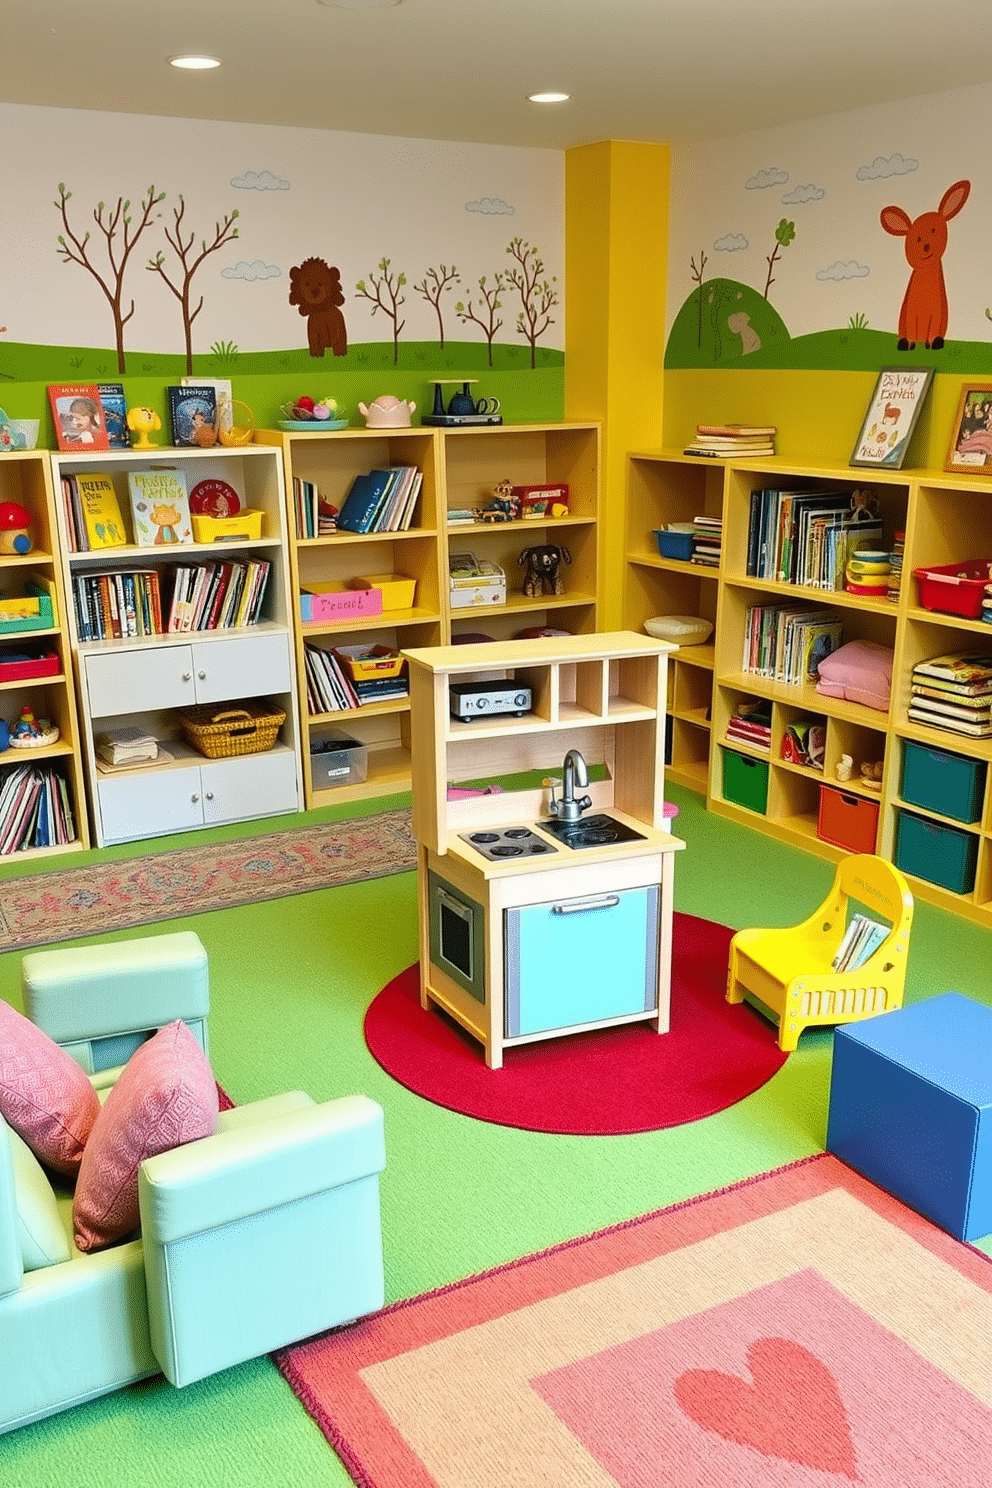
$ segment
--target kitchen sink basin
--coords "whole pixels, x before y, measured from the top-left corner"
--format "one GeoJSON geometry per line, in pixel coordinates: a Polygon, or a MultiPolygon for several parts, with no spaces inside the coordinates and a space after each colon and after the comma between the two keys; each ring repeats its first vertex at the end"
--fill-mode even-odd
{"type": "Polygon", "coordinates": [[[602,813],[583,817],[574,822],[564,822],[554,819],[537,822],[541,830],[551,835],[565,846],[575,850],[605,846],[629,841],[646,840],[645,835],[608,815],[602,813]]]}

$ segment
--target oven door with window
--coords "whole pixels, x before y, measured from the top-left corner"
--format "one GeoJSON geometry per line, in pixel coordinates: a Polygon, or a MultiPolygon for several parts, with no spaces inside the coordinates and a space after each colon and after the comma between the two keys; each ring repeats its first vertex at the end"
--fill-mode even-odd
{"type": "Polygon", "coordinates": [[[485,1004],[485,912],[482,905],[475,902],[431,871],[428,876],[429,940],[431,961],[460,987],[481,1003],[485,1004]]]}

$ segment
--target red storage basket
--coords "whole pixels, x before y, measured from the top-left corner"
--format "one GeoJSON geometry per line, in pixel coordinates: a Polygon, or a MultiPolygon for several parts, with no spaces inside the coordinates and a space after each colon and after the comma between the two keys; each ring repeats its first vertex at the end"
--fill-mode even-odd
{"type": "Polygon", "coordinates": [[[991,560],[970,560],[961,563],[913,569],[919,584],[920,604],[927,609],[969,618],[978,618],[981,614],[985,585],[990,582],[991,560]]]}

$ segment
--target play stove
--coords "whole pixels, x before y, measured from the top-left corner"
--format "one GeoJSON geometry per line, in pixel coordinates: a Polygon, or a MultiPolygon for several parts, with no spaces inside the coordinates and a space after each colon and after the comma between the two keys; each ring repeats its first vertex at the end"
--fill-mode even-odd
{"type": "Polygon", "coordinates": [[[546,842],[525,825],[505,828],[494,828],[459,834],[461,838],[485,858],[496,861],[555,853],[559,849],[546,842]]]}
{"type": "Polygon", "coordinates": [[[582,818],[574,822],[563,822],[556,820],[542,820],[539,824],[542,830],[555,837],[566,846],[572,849],[593,848],[628,841],[645,840],[644,835],[605,813],[582,818]]]}

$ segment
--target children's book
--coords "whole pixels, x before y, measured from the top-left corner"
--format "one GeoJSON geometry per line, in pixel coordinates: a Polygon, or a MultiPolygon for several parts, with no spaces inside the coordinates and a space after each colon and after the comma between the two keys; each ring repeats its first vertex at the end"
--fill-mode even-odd
{"type": "Polygon", "coordinates": [[[110,444],[97,384],[48,384],[48,393],[54,421],[57,444],[60,450],[74,452],[85,450],[109,450],[110,444]]]}
{"type": "Polygon", "coordinates": [[[185,474],[176,467],[153,467],[145,470],[129,471],[128,478],[135,542],[141,546],[160,546],[193,543],[193,536],[185,474]]]}
{"type": "Polygon", "coordinates": [[[962,684],[986,683],[992,679],[992,656],[984,653],[974,654],[964,652],[939,655],[916,664],[914,674],[928,677],[932,677],[962,684]]]}
{"type": "Polygon", "coordinates": [[[183,377],[181,381],[183,389],[190,388],[208,387],[214,389],[216,406],[216,426],[218,433],[222,431],[229,432],[234,426],[232,384],[231,379],[219,378],[205,378],[183,377]]]}
{"type": "Polygon", "coordinates": [[[111,448],[128,448],[130,444],[130,433],[127,421],[127,408],[123,383],[101,383],[96,385],[111,448]]]}
{"type": "Polygon", "coordinates": [[[217,395],[214,387],[206,383],[193,385],[167,386],[166,391],[169,404],[173,444],[177,446],[207,448],[214,446],[217,441],[217,395]]]}
{"type": "Polygon", "coordinates": [[[110,475],[105,472],[80,472],[74,477],[85,527],[88,550],[124,546],[128,541],[127,532],[114,486],[110,475]]]}

